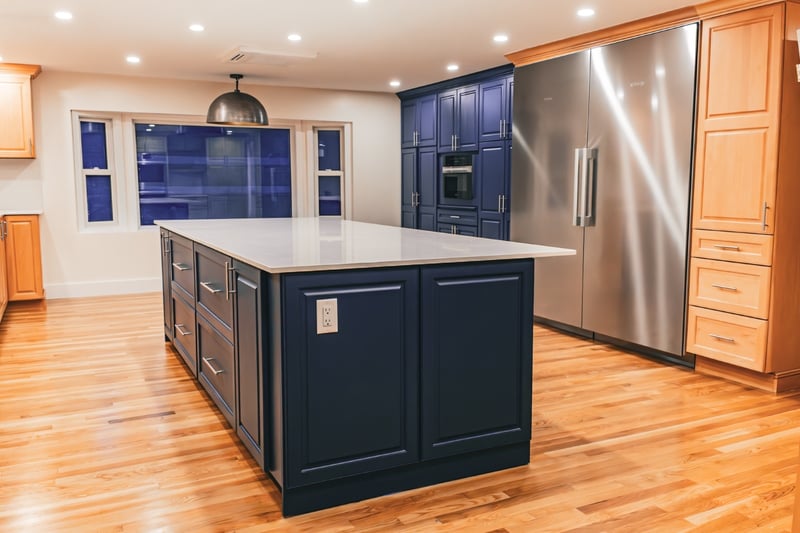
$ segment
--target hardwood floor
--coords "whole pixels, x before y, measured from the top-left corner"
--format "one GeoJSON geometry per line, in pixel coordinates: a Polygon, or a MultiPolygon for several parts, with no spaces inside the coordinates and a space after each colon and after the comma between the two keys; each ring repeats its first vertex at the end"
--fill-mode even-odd
{"type": "Polygon", "coordinates": [[[160,294],[11,304],[0,327],[0,531],[367,531],[478,531],[482,532],[599,531],[790,531],[800,442],[800,392],[777,397],[537,327],[535,333],[532,461],[531,465],[364,501],[288,519],[280,517],[278,490],[250,458],[206,396],[163,341],[160,294]]]}

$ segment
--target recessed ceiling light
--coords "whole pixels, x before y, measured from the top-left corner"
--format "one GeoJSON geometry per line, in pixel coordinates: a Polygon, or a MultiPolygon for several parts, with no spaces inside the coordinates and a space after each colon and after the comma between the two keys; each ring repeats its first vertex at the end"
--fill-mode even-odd
{"type": "Polygon", "coordinates": [[[199,24],[191,24],[189,27],[190,30],[194,32],[203,32],[205,28],[204,27],[203,25],[199,24]]]}
{"type": "Polygon", "coordinates": [[[590,17],[594,15],[595,13],[594,9],[590,8],[582,8],[577,11],[577,15],[581,17],[590,17]]]}
{"type": "Polygon", "coordinates": [[[291,41],[299,41],[303,38],[298,34],[294,33],[289,35],[288,36],[287,38],[291,41]]]}
{"type": "Polygon", "coordinates": [[[399,87],[401,83],[400,82],[399,80],[392,80],[388,83],[393,87],[399,87]]]}
{"type": "Polygon", "coordinates": [[[457,71],[459,68],[460,67],[456,64],[448,64],[446,68],[448,69],[446,70],[453,72],[453,71],[457,71]]]}
{"type": "Polygon", "coordinates": [[[61,20],[70,20],[73,18],[73,14],[71,12],[65,11],[58,11],[53,15],[57,18],[61,20]]]}
{"type": "Polygon", "coordinates": [[[504,34],[495,34],[493,38],[494,42],[501,43],[507,42],[508,40],[508,36],[504,34]]]}
{"type": "Polygon", "coordinates": [[[130,55],[126,57],[126,61],[129,63],[136,64],[140,63],[141,59],[138,56],[130,55]]]}
{"type": "Polygon", "coordinates": [[[2,56],[0,56],[0,62],[4,61],[3,60],[2,56]]]}

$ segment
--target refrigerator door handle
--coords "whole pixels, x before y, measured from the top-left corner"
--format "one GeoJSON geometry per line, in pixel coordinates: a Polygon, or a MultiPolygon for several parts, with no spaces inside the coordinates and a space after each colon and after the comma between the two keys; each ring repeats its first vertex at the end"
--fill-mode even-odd
{"type": "Polygon", "coordinates": [[[580,148],[575,148],[573,183],[573,214],[572,225],[578,227],[582,226],[582,217],[579,213],[579,205],[581,202],[580,198],[582,189],[582,185],[581,181],[582,175],[582,171],[583,153],[584,149],[580,148]]]}
{"type": "Polygon", "coordinates": [[[595,223],[595,195],[594,193],[596,177],[596,171],[597,149],[585,149],[584,180],[584,198],[582,214],[582,226],[593,226],[595,223]]]}

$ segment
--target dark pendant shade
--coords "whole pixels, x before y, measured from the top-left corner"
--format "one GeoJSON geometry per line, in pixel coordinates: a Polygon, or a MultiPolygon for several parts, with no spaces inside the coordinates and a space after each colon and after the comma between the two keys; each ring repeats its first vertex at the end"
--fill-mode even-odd
{"type": "Polygon", "coordinates": [[[231,74],[230,77],[236,81],[235,90],[218,96],[209,107],[207,115],[207,122],[214,124],[243,125],[269,125],[267,113],[263,105],[254,97],[239,90],[238,81],[244,76],[240,74],[231,74]]]}

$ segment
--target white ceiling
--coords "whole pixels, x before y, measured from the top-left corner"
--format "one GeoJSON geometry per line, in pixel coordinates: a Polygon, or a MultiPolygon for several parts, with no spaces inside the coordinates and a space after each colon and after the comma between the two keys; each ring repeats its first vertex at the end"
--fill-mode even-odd
{"type": "Polygon", "coordinates": [[[241,88],[256,84],[395,92],[508,63],[503,54],[697,3],[691,0],[374,0],[362,5],[350,0],[67,0],[0,0],[0,56],[5,62],[40,64],[44,70],[54,70],[200,80],[224,81],[232,71],[245,74],[241,88]],[[288,65],[225,62],[226,53],[239,46],[284,55],[316,55],[315,59],[292,59],[288,65]],[[586,6],[595,8],[597,14],[588,20],[576,17],[576,10],[586,6]],[[69,10],[75,15],[71,21],[59,21],[52,15],[58,10],[69,10]],[[510,37],[504,44],[493,43],[492,36],[501,31],[510,37]],[[127,64],[124,58],[131,53],[141,57],[140,65],[127,64]],[[187,28],[192,23],[204,24],[205,32],[195,34],[187,28]],[[451,74],[444,69],[449,62],[459,63],[460,71],[451,74]],[[291,43],[286,37],[297,32],[304,39],[291,43]],[[388,87],[389,79],[400,79],[400,88],[388,87]]]}

